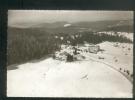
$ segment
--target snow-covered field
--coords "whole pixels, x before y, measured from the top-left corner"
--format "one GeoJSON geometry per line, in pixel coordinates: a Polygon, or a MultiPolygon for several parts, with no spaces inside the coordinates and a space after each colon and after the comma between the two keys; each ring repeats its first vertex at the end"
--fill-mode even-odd
{"type": "Polygon", "coordinates": [[[53,58],[48,58],[44,60],[34,63],[28,63],[22,64],[17,66],[17,69],[7,71],[7,96],[10,97],[20,97],[18,96],[25,97],[116,97],[120,97],[125,98],[123,97],[131,98],[132,96],[132,89],[133,87],[131,74],[133,74],[133,46],[132,44],[120,43],[116,43],[105,42],[98,44],[103,51],[98,52],[97,54],[82,52],[81,54],[85,56],[85,60],[72,62],[67,62],[51,59],[53,58]],[[130,74],[129,75],[125,72],[129,70],[130,74]]]}
{"type": "Polygon", "coordinates": [[[87,59],[92,59],[108,65],[118,71],[125,75],[132,83],[133,81],[133,75],[132,77],[133,73],[133,44],[123,43],[114,43],[108,42],[104,42],[99,44],[100,48],[104,51],[98,52],[97,54],[89,53],[86,54],[86,53],[83,54],[87,56],[87,59]]]}

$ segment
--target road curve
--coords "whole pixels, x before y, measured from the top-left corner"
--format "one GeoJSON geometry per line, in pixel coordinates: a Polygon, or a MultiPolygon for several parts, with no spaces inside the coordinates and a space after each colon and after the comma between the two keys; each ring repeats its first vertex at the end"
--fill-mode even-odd
{"type": "Polygon", "coordinates": [[[105,64],[93,61],[87,61],[75,62],[71,63],[59,62],[57,64],[57,61],[52,59],[48,59],[37,63],[27,63],[17,67],[19,67],[19,69],[13,70],[9,70],[7,73],[7,96],[14,97],[12,96],[17,97],[21,96],[26,97],[113,97],[128,98],[132,97],[132,85],[129,80],[128,80],[121,74],[115,70],[112,69],[106,65],[105,64]]]}

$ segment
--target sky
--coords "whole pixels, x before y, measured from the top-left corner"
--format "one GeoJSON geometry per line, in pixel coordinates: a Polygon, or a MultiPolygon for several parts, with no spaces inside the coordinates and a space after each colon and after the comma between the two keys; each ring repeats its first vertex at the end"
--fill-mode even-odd
{"type": "Polygon", "coordinates": [[[74,22],[87,21],[94,21],[111,20],[120,20],[120,19],[122,20],[133,19],[133,11],[103,11],[97,10],[99,11],[89,10],[82,10],[84,11],[78,10],[9,10],[8,13],[8,24],[9,26],[16,25],[20,24],[20,25],[25,23],[26,24],[30,24],[47,23],[51,23],[59,21],[66,21],[70,23],[74,22]]]}

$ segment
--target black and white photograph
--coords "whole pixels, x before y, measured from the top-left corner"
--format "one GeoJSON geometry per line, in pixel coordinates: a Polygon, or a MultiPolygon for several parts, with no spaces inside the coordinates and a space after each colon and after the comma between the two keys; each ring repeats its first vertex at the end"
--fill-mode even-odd
{"type": "Polygon", "coordinates": [[[133,37],[134,33],[133,32],[134,17],[133,11],[129,11],[91,10],[8,10],[7,43],[7,97],[70,97],[81,98],[79,97],[88,98],[133,98],[133,37]]]}

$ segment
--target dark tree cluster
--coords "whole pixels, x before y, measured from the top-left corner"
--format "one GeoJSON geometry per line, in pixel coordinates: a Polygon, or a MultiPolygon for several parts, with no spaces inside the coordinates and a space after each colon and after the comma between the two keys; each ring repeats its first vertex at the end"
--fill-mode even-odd
{"type": "MultiPolygon", "coordinates": [[[[15,64],[23,63],[28,61],[41,58],[50,54],[53,54],[60,49],[61,44],[72,45],[74,46],[78,44],[83,44],[85,40],[86,42],[95,44],[100,43],[104,41],[117,42],[121,42],[132,43],[132,41],[131,40],[121,36],[116,35],[116,36],[105,34],[100,34],[102,35],[96,34],[95,34],[92,32],[84,32],[68,33],[50,33],[44,30],[44,31],[37,29],[23,29],[9,28],[8,31],[8,36],[7,55],[8,65],[15,64]],[[69,41],[70,41],[70,43],[66,42],[69,41]]],[[[72,61],[72,59],[73,59],[71,55],[68,55],[67,60],[68,61],[72,61]]]]}

